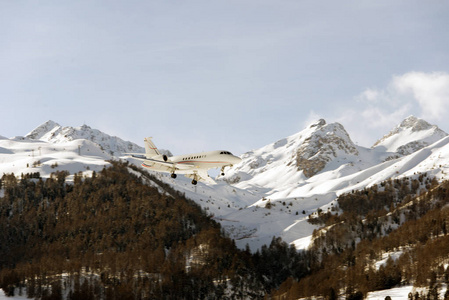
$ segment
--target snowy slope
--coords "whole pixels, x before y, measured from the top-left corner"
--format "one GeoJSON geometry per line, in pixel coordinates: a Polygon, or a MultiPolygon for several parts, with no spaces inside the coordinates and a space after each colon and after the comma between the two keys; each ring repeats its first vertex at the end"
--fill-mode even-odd
{"type": "MultiPolygon", "coordinates": [[[[217,185],[200,184],[193,186],[183,175],[174,180],[166,174],[154,173],[160,180],[168,183],[194,201],[221,223],[230,236],[235,239],[238,246],[243,248],[248,243],[253,250],[270,242],[273,236],[281,236],[286,242],[293,243],[300,249],[309,245],[313,231],[317,227],[307,222],[308,216],[320,209],[324,211],[330,210],[335,205],[337,196],[343,193],[373,185],[391,177],[412,176],[426,172],[441,179],[449,174],[449,137],[432,126],[407,118],[373,148],[358,147],[354,144],[341,124],[336,123],[328,124],[323,120],[319,120],[298,133],[256,150],[250,151],[242,155],[242,162],[226,172],[226,176],[218,178],[217,185]],[[426,142],[407,155],[391,152],[414,141],[426,142]]],[[[13,172],[18,175],[22,173],[40,172],[45,177],[58,170],[67,170],[72,174],[80,172],[88,174],[94,170],[100,171],[110,158],[119,158],[121,151],[143,152],[142,148],[130,148],[118,138],[113,137],[86,126],[76,127],[64,127],[50,121],[43,124],[24,137],[0,138],[0,174],[13,172]]]]}
{"type": "Polygon", "coordinates": [[[303,131],[274,143],[253,151],[248,152],[242,155],[242,162],[227,173],[223,179],[241,188],[258,187],[267,191],[271,195],[278,193],[284,197],[294,190],[315,181],[317,177],[321,178],[320,174],[332,172],[333,176],[340,177],[357,172],[381,163],[392,154],[384,151],[373,150],[357,146],[353,143],[343,126],[338,123],[328,124],[322,119],[309,126],[303,131]]]}
{"type": "MultiPolygon", "coordinates": [[[[426,172],[443,180],[449,170],[449,139],[445,134],[433,144],[404,156],[394,154],[381,147],[369,148],[360,147],[353,145],[341,124],[327,124],[320,119],[299,133],[269,145],[242,155],[242,162],[227,173],[224,179],[237,187],[259,195],[260,199],[245,209],[222,217],[227,220],[233,220],[233,223],[222,222],[224,226],[240,227],[252,232],[252,236],[236,241],[241,248],[247,243],[256,248],[271,241],[272,236],[281,236],[285,241],[293,243],[299,247],[306,247],[310,241],[310,237],[315,227],[307,222],[308,215],[320,209],[324,211],[330,210],[335,205],[337,196],[343,193],[373,185],[390,178],[405,176],[418,176],[417,174],[426,172]],[[298,162],[303,163],[307,158],[318,163],[319,171],[310,177],[304,175],[304,170],[298,162]],[[299,154],[304,160],[298,160],[299,154]]],[[[414,133],[419,135],[429,143],[435,135],[429,139],[429,126],[424,126],[420,129],[415,126],[414,133]]],[[[395,137],[397,143],[406,145],[410,143],[410,136],[403,131],[395,137]]],[[[406,120],[400,124],[407,124],[406,120]]]]}
{"type": "Polygon", "coordinates": [[[86,175],[90,174],[94,171],[100,171],[104,166],[108,164],[107,160],[118,157],[124,152],[144,152],[144,148],[133,143],[124,141],[118,137],[114,137],[85,125],[78,127],[63,127],[55,122],[51,121],[47,121],[33,130],[24,137],[20,136],[10,138],[0,137],[0,174],[9,173],[13,173],[18,176],[23,173],[29,173],[40,172],[41,176],[48,177],[52,173],[63,170],[69,171],[71,175],[81,172],[86,175]]]}
{"type": "Polygon", "coordinates": [[[83,125],[79,127],[62,126],[57,123],[50,120],[44,123],[26,135],[26,138],[54,143],[62,143],[80,139],[88,140],[100,146],[100,148],[111,155],[118,156],[123,153],[143,153],[145,149],[131,142],[125,141],[115,136],[111,136],[96,129],[93,129],[87,125],[83,125]]]}
{"type": "Polygon", "coordinates": [[[374,144],[372,148],[382,148],[389,152],[396,152],[402,155],[408,155],[433,143],[448,135],[446,133],[437,127],[439,126],[429,124],[429,123],[424,120],[411,116],[410,116],[374,144]]]}
{"type": "Polygon", "coordinates": [[[40,172],[42,177],[48,177],[53,172],[65,170],[69,171],[72,175],[79,172],[82,172],[88,175],[93,171],[100,171],[111,157],[109,154],[99,148],[99,146],[87,140],[78,140],[70,141],[54,144],[42,141],[31,140],[23,137],[9,139],[4,139],[0,140],[0,174],[5,174],[13,173],[17,176],[28,173],[40,172]]]}

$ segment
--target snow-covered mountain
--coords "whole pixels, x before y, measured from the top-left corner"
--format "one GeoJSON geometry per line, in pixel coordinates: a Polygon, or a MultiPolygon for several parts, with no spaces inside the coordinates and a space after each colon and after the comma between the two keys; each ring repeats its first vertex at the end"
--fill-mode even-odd
{"type": "Polygon", "coordinates": [[[302,131],[298,133],[256,150],[250,151],[242,155],[242,162],[226,173],[224,180],[242,187],[253,186],[261,186],[279,189],[291,185],[298,186],[318,174],[333,171],[343,176],[358,172],[387,161],[411,154],[432,144],[447,136],[447,134],[435,125],[431,125],[422,119],[411,116],[407,118],[381,139],[371,148],[362,147],[355,145],[342,125],[338,123],[327,124],[323,119],[313,123],[302,131]]]}
{"type": "Polygon", "coordinates": [[[417,151],[449,135],[434,125],[432,125],[425,121],[414,116],[409,116],[386,135],[377,141],[371,148],[382,148],[386,151],[391,152],[396,152],[402,155],[407,155],[417,151]]]}
{"type": "Polygon", "coordinates": [[[0,174],[7,173],[22,174],[38,172],[44,177],[48,177],[51,173],[62,170],[69,171],[72,175],[80,172],[86,175],[90,174],[94,171],[99,171],[109,162],[106,162],[112,158],[121,156],[125,152],[133,152],[135,153],[144,152],[144,148],[130,142],[125,141],[117,137],[114,137],[85,125],[78,127],[64,127],[53,121],[47,121],[33,130],[25,136],[17,136],[9,139],[4,137],[0,137],[0,174]]]}
{"type": "MultiPolygon", "coordinates": [[[[423,173],[440,180],[449,179],[449,136],[437,127],[412,116],[402,122],[370,148],[355,145],[342,125],[337,123],[328,124],[323,120],[318,120],[300,132],[263,147],[243,154],[241,163],[226,171],[226,175],[219,178],[216,186],[200,183],[196,186],[190,185],[190,180],[179,175],[176,180],[165,174],[153,174],[197,203],[220,223],[229,236],[234,239],[238,247],[244,248],[247,244],[254,250],[270,243],[274,236],[279,237],[301,249],[311,245],[313,231],[319,227],[308,222],[309,216],[332,210],[339,204],[336,200],[339,195],[377,184],[390,178],[410,177],[417,178],[423,173]]],[[[122,152],[143,152],[143,148],[130,148],[127,143],[84,125],[80,127],[63,127],[49,120],[24,137],[7,138],[0,135],[0,174],[9,173],[21,174],[39,172],[45,178],[55,171],[68,170],[72,175],[79,172],[88,176],[94,171],[100,171],[110,158],[119,158],[122,152]]],[[[402,297],[412,291],[411,286],[397,288],[398,297],[402,297]]],[[[371,294],[372,299],[383,298],[387,295],[393,295],[390,289],[388,293],[376,292],[371,294]]],[[[157,185],[144,177],[149,184],[157,185]]],[[[0,188],[0,197],[3,192],[0,188]]]]}
{"type": "MultiPolygon", "coordinates": [[[[173,179],[165,174],[154,174],[161,180],[170,184],[200,205],[220,222],[231,237],[235,239],[238,246],[244,248],[247,242],[253,250],[270,242],[273,236],[278,236],[300,248],[308,246],[315,226],[307,222],[308,216],[318,210],[326,211],[337,205],[336,198],[343,193],[373,185],[389,178],[408,176],[412,177],[424,172],[443,180],[449,173],[449,136],[438,128],[414,117],[408,117],[371,148],[362,147],[355,145],[342,125],[338,123],[327,124],[324,120],[318,120],[300,132],[263,147],[243,154],[241,163],[226,171],[226,176],[218,178],[218,185],[199,184],[193,187],[183,176],[173,179]]],[[[143,148],[86,126],[76,127],[63,127],[49,120],[24,137],[8,138],[0,137],[0,174],[12,172],[16,174],[38,172],[45,177],[58,170],[68,170],[71,174],[82,172],[87,175],[94,170],[101,170],[109,159],[120,156],[124,152],[144,152],[143,148]]]]}
{"type": "Polygon", "coordinates": [[[261,186],[275,190],[285,190],[291,187],[298,187],[319,173],[331,170],[338,170],[340,175],[356,172],[384,161],[384,160],[392,154],[384,151],[375,151],[355,145],[342,125],[338,123],[327,124],[325,120],[321,119],[311,124],[303,131],[256,150],[250,151],[242,155],[242,162],[226,173],[224,180],[243,188],[251,186],[261,186]]]}
{"type": "Polygon", "coordinates": [[[24,137],[34,140],[39,140],[49,142],[54,144],[67,142],[80,139],[88,140],[98,145],[101,149],[114,156],[118,156],[124,153],[144,153],[144,148],[137,145],[137,144],[127,141],[125,141],[115,136],[111,136],[98,130],[85,125],[78,127],[64,126],[64,127],[53,121],[49,120],[36,128],[24,137]]]}
{"type": "Polygon", "coordinates": [[[299,133],[278,141],[254,151],[247,152],[242,156],[243,162],[237,167],[232,170],[226,178],[228,181],[236,183],[245,178],[253,178],[260,174],[273,171],[278,175],[281,173],[300,173],[300,176],[308,178],[311,177],[325,168],[327,164],[338,158],[343,158],[347,159],[358,155],[358,150],[341,124],[337,123],[331,124],[326,124],[325,120],[321,119],[309,126],[304,130],[299,133]],[[279,172],[282,167],[282,172],[279,172]]]}
{"type": "Polygon", "coordinates": [[[44,177],[49,177],[51,173],[58,171],[69,171],[72,175],[81,172],[88,176],[94,171],[99,171],[107,164],[107,160],[112,159],[110,155],[104,151],[96,144],[90,141],[81,139],[53,144],[45,141],[33,140],[21,137],[16,137],[9,139],[0,139],[0,175],[13,173],[18,176],[22,174],[39,172],[44,177]]]}
{"type": "MultiPolygon", "coordinates": [[[[225,220],[237,220],[240,227],[247,229],[243,232],[252,232],[251,237],[239,240],[240,246],[247,242],[256,247],[269,242],[272,236],[277,235],[299,247],[307,246],[314,227],[307,222],[308,215],[319,210],[326,211],[336,204],[335,200],[340,194],[373,185],[390,178],[405,176],[413,177],[426,172],[441,179],[445,177],[449,169],[449,137],[443,132],[417,118],[409,117],[396,127],[403,130],[392,130],[397,133],[392,135],[397,145],[409,145],[421,143],[421,149],[416,148],[409,154],[393,152],[401,146],[394,148],[381,147],[367,148],[354,145],[341,124],[328,124],[323,120],[319,120],[300,132],[277,142],[243,154],[241,163],[228,171],[223,179],[241,189],[259,196],[259,200],[243,210],[223,216],[225,220]]],[[[237,227],[235,222],[221,222],[224,226],[237,227]]]]}

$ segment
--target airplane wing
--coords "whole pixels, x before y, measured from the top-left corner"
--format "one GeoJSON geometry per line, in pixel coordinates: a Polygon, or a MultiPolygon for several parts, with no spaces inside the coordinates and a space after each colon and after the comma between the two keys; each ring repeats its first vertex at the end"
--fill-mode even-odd
{"type": "Polygon", "coordinates": [[[144,157],[144,153],[122,153],[128,158],[133,158],[139,160],[146,160],[145,155],[144,157]]]}
{"type": "Polygon", "coordinates": [[[184,176],[191,179],[195,179],[195,174],[197,180],[200,181],[210,184],[216,184],[216,182],[208,175],[207,170],[201,169],[197,170],[191,172],[193,173],[185,174],[184,175],[184,176]]]}

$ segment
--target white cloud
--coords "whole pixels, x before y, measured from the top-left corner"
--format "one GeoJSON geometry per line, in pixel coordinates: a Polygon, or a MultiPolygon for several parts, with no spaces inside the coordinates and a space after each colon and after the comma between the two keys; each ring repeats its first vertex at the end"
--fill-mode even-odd
{"type": "Polygon", "coordinates": [[[398,124],[403,119],[409,115],[410,105],[406,104],[398,108],[390,111],[381,107],[371,106],[363,110],[360,115],[367,123],[369,128],[376,128],[383,129],[390,128],[398,124]]]}
{"type": "Polygon", "coordinates": [[[365,147],[370,147],[380,138],[391,130],[395,126],[400,123],[403,119],[409,115],[410,105],[405,105],[397,109],[387,109],[381,106],[369,105],[360,110],[352,109],[347,110],[335,120],[343,125],[348,132],[354,142],[365,147]]]}
{"type": "Polygon", "coordinates": [[[449,110],[449,74],[444,72],[435,72],[431,73],[417,72],[411,72],[398,76],[394,76],[386,89],[378,89],[368,88],[355,98],[360,102],[376,106],[369,109],[372,110],[378,110],[377,115],[381,120],[389,115],[399,114],[405,111],[404,106],[406,106],[421,117],[429,121],[436,121],[443,120],[449,110]],[[386,114],[379,113],[381,109],[385,110],[386,114]],[[396,110],[396,112],[391,112],[391,110],[396,110]]]}
{"type": "Polygon", "coordinates": [[[377,102],[381,99],[384,98],[383,94],[380,90],[371,88],[367,88],[366,90],[359,95],[357,99],[362,102],[372,103],[376,103],[377,102]]]}
{"type": "Polygon", "coordinates": [[[346,116],[341,118],[353,122],[352,127],[355,132],[360,132],[363,127],[365,132],[382,133],[382,130],[387,131],[399,123],[406,117],[412,114],[431,122],[439,122],[444,121],[449,111],[449,74],[444,72],[434,72],[430,73],[418,72],[409,72],[402,75],[394,76],[386,87],[382,89],[368,88],[355,98],[359,106],[358,112],[354,107],[353,111],[346,116]]]}
{"type": "Polygon", "coordinates": [[[449,109],[449,74],[442,72],[425,73],[421,72],[410,72],[400,76],[395,76],[392,81],[391,86],[394,92],[395,92],[400,96],[412,96],[411,100],[416,101],[421,110],[422,118],[430,120],[441,120],[446,116],[449,109]]]}
{"type": "Polygon", "coordinates": [[[412,114],[431,122],[444,122],[449,111],[449,74],[444,72],[433,72],[429,73],[419,72],[409,72],[402,75],[393,76],[389,83],[386,87],[381,89],[375,88],[368,88],[356,97],[355,96],[356,103],[353,108],[340,112],[340,116],[336,119],[346,127],[355,140],[363,144],[368,145],[372,143],[397,125],[405,118],[412,114]]]}

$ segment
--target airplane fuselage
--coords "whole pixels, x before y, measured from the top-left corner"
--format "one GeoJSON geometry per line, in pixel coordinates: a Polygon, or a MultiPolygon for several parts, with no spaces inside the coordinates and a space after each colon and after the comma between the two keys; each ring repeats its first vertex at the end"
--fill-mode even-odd
{"type": "Polygon", "coordinates": [[[145,155],[137,154],[137,155],[130,153],[133,158],[143,161],[142,166],[154,171],[171,173],[171,178],[176,178],[177,174],[182,174],[187,177],[192,179],[192,184],[196,185],[198,180],[215,183],[208,175],[207,170],[214,168],[220,168],[223,175],[224,168],[233,166],[242,160],[238,157],[233,155],[231,152],[222,150],[196,153],[169,157],[167,155],[161,154],[152,141],[150,137],[144,138],[145,148],[145,155]]]}
{"type": "MultiPolygon", "coordinates": [[[[213,151],[196,153],[184,155],[173,156],[167,158],[167,162],[173,163],[177,165],[176,173],[181,174],[187,174],[192,172],[192,170],[200,169],[204,169],[206,170],[214,168],[220,168],[233,165],[238,163],[242,160],[240,158],[233,155],[230,152],[217,150],[218,151],[213,151]]],[[[165,165],[152,164],[152,161],[146,161],[141,165],[152,170],[162,172],[167,172],[171,173],[173,171],[164,166],[165,165]]]]}

